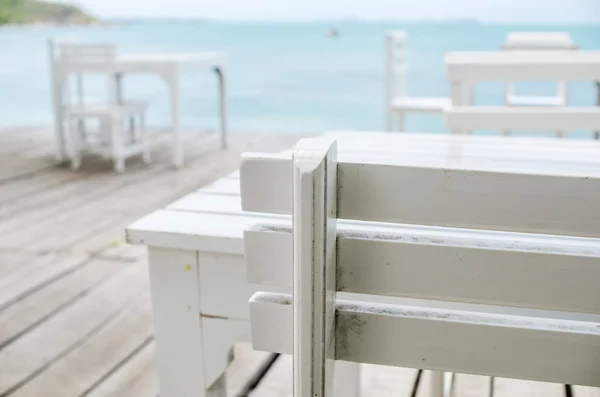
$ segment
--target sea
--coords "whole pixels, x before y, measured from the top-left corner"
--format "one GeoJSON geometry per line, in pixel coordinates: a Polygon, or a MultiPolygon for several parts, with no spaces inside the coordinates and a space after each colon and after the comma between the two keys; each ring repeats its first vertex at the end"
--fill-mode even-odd
{"type": "MultiPolygon", "coordinates": [[[[9,27],[0,29],[0,127],[49,126],[52,122],[47,39],[69,37],[87,41],[116,43],[121,53],[222,51],[228,55],[228,94],[230,130],[237,132],[317,133],[328,130],[382,130],[385,126],[385,33],[391,30],[404,30],[407,35],[407,92],[415,96],[449,96],[449,84],[445,77],[443,58],[447,51],[494,50],[501,46],[509,31],[567,31],[582,50],[600,50],[600,25],[494,25],[470,21],[409,23],[345,21],[295,22],[252,22],[172,21],[114,22],[103,26],[69,27],[9,27]],[[338,36],[330,35],[333,28],[338,36]]],[[[182,78],[182,124],[189,129],[214,130],[218,128],[217,80],[210,70],[186,71],[182,78]]],[[[150,104],[149,123],[153,125],[167,124],[169,119],[168,91],[160,78],[150,75],[130,75],[125,78],[125,94],[127,98],[147,100],[150,104]]],[[[424,132],[445,132],[444,119],[438,115],[408,115],[406,130],[424,132]]],[[[573,82],[569,88],[569,104],[585,106],[595,104],[597,96],[593,82],[573,82]]],[[[498,81],[477,85],[474,101],[479,104],[503,104],[505,86],[498,81]]],[[[551,94],[557,87],[551,82],[523,82],[517,88],[519,94],[551,94]]],[[[94,75],[86,80],[88,92],[100,91],[101,82],[94,75]]]]}

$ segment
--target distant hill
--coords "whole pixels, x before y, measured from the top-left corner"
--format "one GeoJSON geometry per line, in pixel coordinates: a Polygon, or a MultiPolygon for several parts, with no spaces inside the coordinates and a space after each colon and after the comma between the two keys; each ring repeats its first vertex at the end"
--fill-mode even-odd
{"type": "Polygon", "coordinates": [[[89,15],[76,6],[36,0],[0,0],[0,25],[5,24],[90,24],[100,23],[97,19],[89,15]]]}

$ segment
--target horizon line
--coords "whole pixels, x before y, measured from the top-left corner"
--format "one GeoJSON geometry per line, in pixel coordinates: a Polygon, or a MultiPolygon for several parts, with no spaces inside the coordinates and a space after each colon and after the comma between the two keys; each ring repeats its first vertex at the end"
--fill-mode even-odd
{"type": "Polygon", "coordinates": [[[456,23],[471,23],[483,25],[576,25],[600,25],[600,20],[578,21],[560,21],[556,20],[538,21],[516,21],[504,20],[490,21],[473,18],[437,19],[391,19],[350,17],[328,18],[305,18],[291,19],[287,18],[259,19],[222,18],[208,17],[188,17],[182,16],[164,17],[138,16],[134,17],[122,16],[100,18],[104,21],[148,21],[195,22],[242,23],[300,23],[323,22],[334,22],[332,23],[347,22],[382,23],[404,23],[408,24],[441,23],[449,24],[456,23]]]}

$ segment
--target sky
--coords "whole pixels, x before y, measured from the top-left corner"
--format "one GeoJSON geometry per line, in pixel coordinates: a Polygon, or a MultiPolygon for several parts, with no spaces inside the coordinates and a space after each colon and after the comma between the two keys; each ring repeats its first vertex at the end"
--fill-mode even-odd
{"type": "Polygon", "coordinates": [[[291,20],[352,18],[398,20],[434,20],[475,19],[485,22],[518,22],[529,23],[560,22],[564,23],[585,22],[600,22],[600,0],[58,0],[65,2],[74,2],[82,6],[88,11],[102,18],[195,18],[237,20],[291,20]]]}

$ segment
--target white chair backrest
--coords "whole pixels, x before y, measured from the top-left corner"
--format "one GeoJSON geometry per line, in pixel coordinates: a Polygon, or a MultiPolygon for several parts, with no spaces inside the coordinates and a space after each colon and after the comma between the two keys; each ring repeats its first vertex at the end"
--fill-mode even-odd
{"type": "Polygon", "coordinates": [[[339,160],[335,143],[323,138],[300,140],[291,158],[257,154],[244,155],[240,171],[242,206],[247,211],[293,214],[293,227],[259,225],[244,233],[249,283],[293,286],[293,295],[258,293],[249,301],[254,349],[294,354],[294,396],[327,396],[331,384],[334,359],[358,362],[594,386],[600,386],[600,322],[573,321],[572,313],[585,313],[600,319],[600,290],[597,285],[600,274],[600,173],[594,169],[577,177],[519,172],[514,173],[401,165],[379,158],[339,160]],[[371,233],[341,229],[336,219],[463,228],[497,231],[499,236],[474,242],[412,239],[393,228],[374,225],[371,233]],[[337,292],[492,305],[540,311],[546,315],[507,314],[446,308],[385,305],[360,300],[344,301],[336,299],[337,292]],[[549,247],[523,244],[527,238],[553,240],[549,247]]]}
{"type": "MultiPolygon", "coordinates": [[[[54,39],[49,41],[49,57],[52,75],[54,79],[56,71],[63,65],[67,66],[80,63],[91,63],[101,66],[107,66],[114,62],[117,56],[117,49],[114,44],[106,43],[84,43],[74,39],[65,38],[61,39],[54,39]]],[[[63,103],[68,106],[75,104],[82,105],[85,103],[84,75],[79,72],[74,76],[68,76],[63,83],[67,86],[63,91],[63,103]],[[68,82],[70,77],[75,77],[75,92],[71,94],[68,82]]],[[[108,101],[113,102],[117,101],[117,94],[114,80],[114,76],[109,74],[107,80],[108,101]]]]}
{"type": "Polygon", "coordinates": [[[387,34],[386,39],[386,87],[387,103],[389,104],[393,98],[404,96],[406,91],[405,81],[406,65],[406,34],[402,31],[392,31],[387,34]]]}
{"type": "Polygon", "coordinates": [[[77,42],[67,43],[58,43],[58,58],[59,62],[76,63],[80,62],[91,63],[109,63],[114,62],[117,54],[116,46],[112,44],[100,43],[75,43],[77,42]]]}
{"type": "MultiPolygon", "coordinates": [[[[509,32],[501,49],[508,50],[563,50],[568,51],[573,50],[577,50],[578,48],[567,32],[509,32]]],[[[567,87],[567,82],[563,80],[558,82],[557,92],[557,96],[563,99],[566,105],[567,87]]],[[[515,89],[515,82],[510,82],[507,87],[506,97],[508,102],[510,96],[514,95],[515,89]]]]}
{"type": "Polygon", "coordinates": [[[576,50],[578,47],[567,32],[509,32],[506,37],[505,43],[502,45],[502,49],[509,50],[576,50]]]}
{"type": "Polygon", "coordinates": [[[600,131],[600,107],[503,107],[481,106],[460,106],[450,109],[445,112],[447,128],[455,133],[463,134],[476,129],[497,129],[501,131],[512,130],[531,132],[549,132],[557,130],[566,132],[579,131],[600,131]]]}

